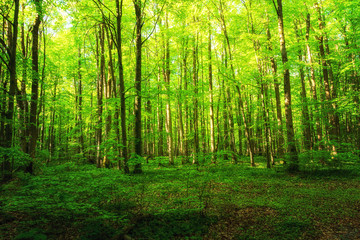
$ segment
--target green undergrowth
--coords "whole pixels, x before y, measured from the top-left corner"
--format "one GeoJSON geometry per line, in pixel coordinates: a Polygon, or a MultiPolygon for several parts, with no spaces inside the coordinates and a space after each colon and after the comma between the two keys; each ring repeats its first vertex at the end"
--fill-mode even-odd
{"type": "Polygon", "coordinates": [[[158,158],[143,166],[144,174],[126,175],[116,169],[99,169],[91,165],[83,165],[69,162],[45,167],[35,176],[20,174],[11,182],[1,186],[0,211],[0,235],[5,239],[164,239],[358,239],[360,235],[360,172],[359,163],[349,162],[337,168],[320,167],[314,168],[303,168],[299,174],[287,174],[280,164],[271,169],[265,169],[264,159],[257,159],[259,163],[254,169],[244,163],[236,165],[228,163],[193,165],[180,165],[170,166],[166,164],[166,158],[158,158]]]}

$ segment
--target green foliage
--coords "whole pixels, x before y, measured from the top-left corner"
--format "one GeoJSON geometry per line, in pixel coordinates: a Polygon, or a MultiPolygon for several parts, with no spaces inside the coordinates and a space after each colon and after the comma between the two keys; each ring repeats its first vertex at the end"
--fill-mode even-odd
{"type": "Polygon", "coordinates": [[[208,217],[204,215],[198,210],[183,210],[179,209],[177,210],[169,211],[162,213],[157,213],[153,215],[147,215],[141,218],[136,224],[133,231],[128,234],[136,238],[140,238],[144,236],[151,236],[152,239],[185,239],[191,236],[190,240],[191,239],[202,239],[201,235],[202,236],[207,232],[209,227],[211,223],[216,222],[215,218],[208,217]]]}
{"type": "Polygon", "coordinates": [[[310,230],[314,231],[311,227],[311,223],[310,221],[302,220],[295,219],[291,217],[288,217],[284,219],[276,226],[276,228],[278,239],[295,239],[299,236],[306,230],[308,235],[312,234],[308,231],[310,230]]]}
{"type": "Polygon", "coordinates": [[[114,235],[116,231],[115,229],[101,219],[97,218],[90,218],[85,221],[85,222],[81,224],[81,240],[96,240],[111,239],[114,235]]]}
{"type": "Polygon", "coordinates": [[[43,234],[41,229],[35,228],[27,232],[24,232],[17,235],[14,239],[15,240],[46,240],[47,238],[47,236],[43,234]]]}
{"type": "Polygon", "coordinates": [[[126,234],[136,239],[145,236],[151,239],[201,239],[205,236],[211,239],[221,239],[225,236],[242,239],[294,239],[303,234],[307,240],[309,236],[321,236],[321,231],[313,227],[315,223],[320,226],[334,217],[345,216],[352,216],[357,203],[360,199],[360,193],[358,189],[358,165],[343,164],[342,169],[327,168],[323,167],[316,170],[308,170],[296,175],[289,175],[284,172],[266,169],[265,160],[257,159],[259,166],[253,169],[246,164],[236,165],[223,161],[216,165],[211,164],[195,165],[177,165],[169,167],[159,167],[159,161],[167,164],[167,158],[153,160],[143,165],[144,173],[140,175],[124,175],[119,170],[99,169],[93,166],[71,162],[46,167],[38,176],[20,175],[18,180],[5,185],[1,190],[1,215],[6,217],[4,228],[0,228],[0,233],[8,234],[10,224],[18,224],[18,236],[34,236],[44,234],[50,239],[56,239],[62,236],[72,236],[78,239],[110,239],[116,236],[126,234]],[[317,215],[317,220],[308,217],[317,215]],[[37,228],[44,231],[28,230],[37,228]]]}
{"type": "Polygon", "coordinates": [[[41,149],[43,150],[37,150],[36,153],[36,158],[42,162],[44,162],[49,161],[50,157],[51,154],[50,154],[49,150],[45,149],[41,149]]]}
{"type": "Polygon", "coordinates": [[[6,148],[0,147],[0,163],[1,165],[6,158],[7,160],[11,162],[13,171],[23,170],[27,167],[31,160],[32,161],[29,155],[23,152],[20,148],[16,147],[10,148],[6,148]]]}

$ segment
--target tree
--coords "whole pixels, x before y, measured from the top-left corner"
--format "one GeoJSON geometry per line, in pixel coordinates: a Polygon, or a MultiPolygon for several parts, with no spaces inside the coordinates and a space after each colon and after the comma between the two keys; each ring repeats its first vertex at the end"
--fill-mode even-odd
{"type": "Polygon", "coordinates": [[[300,46],[298,50],[298,58],[300,66],[299,67],[301,86],[301,90],[302,112],[303,131],[304,139],[304,148],[307,150],[311,150],[312,148],[311,133],[311,129],[308,105],[307,98],[306,88],[305,83],[305,75],[304,66],[302,65],[303,57],[303,52],[302,47],[303,47],[300,40],[300,35],[298,27],[299,23],[299,22],[295,20],[294,23],[295,30],[297,41],[300,46]]]}
{"type": "Polygon", "coordinates": [[[98,73],[96,89],[97,93],[97,114],[96,137],[96,161],[97,167],[101,167],[102,163],[102,153],[101,149],[102,141],[103,113],[103,104],[104,84],[105,80],[106,82],[105,75],[105,56],[104,43],[105,39],[104,32],[104,25],[100,24],[98,31],[97,40],[97,62],[98,68],[100,72],[98,73]]]}
{"type": "MultiPolygon", "coordinates": [[[[172,165],[174,164],[173,152],[173,144],[172,129],[171,108],[170,103],[171,103],[170,82],[170,40],[168,35],[166,35],[164,42],[164,49],[165,53],[164,56],[164,78],[166,90],[167,94],[166,93],[167,98],[166,103],[166,124],[167,142],[168,148],[169,164],[172,165]]],[[[168,12],[166,12],[165,15],[165,27],[167,31],[168,29],[168,12]]]]}
{"type": "Polygon", "coordinates": [[[299,170],[298,157],[295,140],[295,136],[293,122],[291,98],[290,74],[289,70],[287,51],[286,46],[284,29],[283,12],[282,0],[277,0],[277,7],[273,0],[274,6],[276,10],[278,18],[278,28],[280,40],[280,47],[283,66],[284,91],[285,113],[286,120],[287,140],[287,148],[290,162],[288,167],[288,171],[295,172],[299,170]]]}
{"type": "Polygon", "coordinates": [[[332,95],[330,91],[331,83],[329,77],[329,72],[331,67],[325,55],[324,36],[323,32],[325,25],[321,12],[321,8],[318,2],[315,5],[318,12],[318,20],[319,24],[320,36],[318,36],[319,44],[319,49],[322,68],[324,85],[325,95],[327,102],[327,109],[332,110],[328,112],[327,116],[329,124],[326,125],[327,130],[329,137],[331,148],[331,152],[332,156],[338,155],[337,154],[336,146],[334,142],[337,138],[337,132],[338,126],[335,115],[336,107],[335,103],[331,103],[332,99],[332,95]]]}
{"type": "MultiPolygon", "coordinates": [[[[136,158],[142,158],[142,132],[141,109],[141,103],[142,99],[141,92],[141,85],[142,77],[141,79],[142,55],[142,39],[141,35],[143,23],[142,16],[142,5],[141,0],[133,0],[135,10],[136,20],[136,33],[135,46],[136,50],[135,54],[136,56],[135,79],[135,89],[136,93],[134,107],[135,122],[134,131],[134,140],[135,152],[136,158]]],[[[142,171],[141,167],[141,163],[136,163],[134,173],[141,173],[142,171]]]]}
{"type": "MultiPolygon", "coordinates": [[[[14,0],[14,15],[12,23],[11,22],[12,28],[8,28],[8,44],[6,44],[4,38],[0,38],[1,50],[4,51],[8,58],[8,62],[1,56],[1,60],[6,66],[9,72],[10,78],[10,83],[8,97],[8,105],[5,116],[4,127],[4,133],[5,133],[2,137],[1,146],[7,148],[11,148],[13,145],[13,138],[14,116],[14,106],[15,98],[17,83],[17,64],[16,60],[17,48],[18,28],[19,12],[19,0],[14,0]]],[[[6,158],[3,161],[3,173],[2,175],[3,181],[9,181],[12,177],[12,165],[8,155],[5,155],[6,158]]],[[[8,22],[9,26],[11,24],[8,22]]]]}
{"type": "Polygon", "coordinates": [[[209,22],[208,51],[208,58],[209,64],[208,68],[209,90],[209,100],[210,104],[209,108],[210,126],[210,147],[212,155],[212,161],[214,164],[216,160],[215,155],[215,136],[214,115],[214,108],[213,85],[213,81],[212,60],[212,46],[211,42],[212,40],[210,18],[210,13],[209,15],[209,22]]]}
{"type": "Polygon", "coordinates": [[[121,24],[123,12],[122,9],[123,4],[123,0],[116,0],[116,9],[117,19],[116,23],[117,35],[117,50],[119,73],[119,84],[120,106],[120,113],[121,129],[121,133],[122,153],[124,169],[125,173],[129,173],[128,162],[128,153],[127,142],[126,119],[126,111],[125,96],[124,75],[123,71],[122,50],[122,36],[121,29],[122,25],[121,24]]]}

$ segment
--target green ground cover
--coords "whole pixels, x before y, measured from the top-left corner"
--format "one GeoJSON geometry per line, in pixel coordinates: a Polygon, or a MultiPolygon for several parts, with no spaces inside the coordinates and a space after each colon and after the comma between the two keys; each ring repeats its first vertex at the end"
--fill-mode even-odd
{"type": "Polygon", "coordinates": [[[246,164],[233,165],[229,163],[211,165],[195,166],[191,165],[159,166],[159,161],[165,164],[167,159],[157,159],[144,166],[144,173],[137,175],[126,175],[114,169],[98,169],[93,166],[71,163],[43,167],[36,176],[20,175],[13,181],[1,186],[0,211],[0,239],[360,239],[360,171],[359,164],[351,163],[345,164],[339,168],[320,168],[303,171],[295,175],[289,175],[279,167],[271,169],[265,169],[263,162],[253,169],[246,164]]]}

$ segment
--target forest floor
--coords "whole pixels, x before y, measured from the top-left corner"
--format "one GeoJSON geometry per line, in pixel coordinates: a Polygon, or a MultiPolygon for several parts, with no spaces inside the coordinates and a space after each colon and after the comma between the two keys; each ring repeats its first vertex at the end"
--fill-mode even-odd
{"type": "Polygon", "coordinates": [[[320,168],[304,171],[295,175],[286,174],[281,167],[266,169],[263,162],[253,169],[246,163],[235,165],[228,163],[211,164],[202,166],[184,165],[166,166],[166,158],[158,158],[150,163],[143,165],[144,174],[126,175],[115,169],[98,169],[91,165],[68,163],[44,167],[34,176],[23,174],[16,177],[12,182],[2,185],[0,189],[0,239],[143,239],[306,239],[360,239],[360,163],[348,163],[339,168],[320,168]]]}

